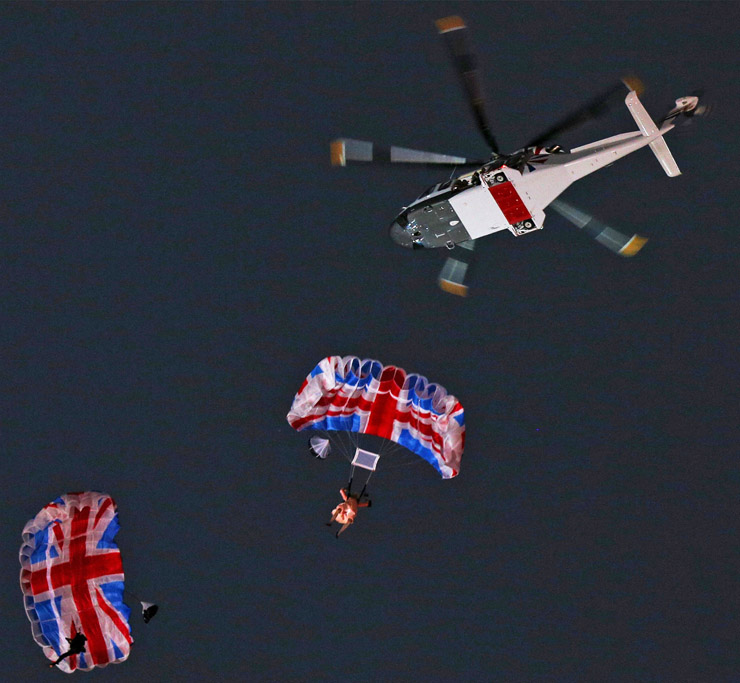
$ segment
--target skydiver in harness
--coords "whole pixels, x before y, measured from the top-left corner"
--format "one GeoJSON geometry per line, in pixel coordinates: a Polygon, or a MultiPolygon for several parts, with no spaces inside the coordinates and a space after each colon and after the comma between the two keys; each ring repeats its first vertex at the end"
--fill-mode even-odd
{"type": "Polygon", "coordinates": [[[66,638],[69,645],[69,650],[61,655],[57,660],[49,664],[50,669],[56,666],[67,657],[74,655],[78,655],[85,652],[85,644],[87,639],[82,632],[78,632],[71,638],[66,638]]]}
{"type": "Polygon", "coordinates": [[[339,489],[344,502],[340,503],[332,512],[332,516],[326,526],[331,526],[334,521],[338,521],[342,525],[335,535],[336,538],[347,529],[347,527],[353,523],[357,514],[358,508],[371,506],[373,502],[369,499],[365,486],[359,494],[355,494],[351,493],[352,478],[346,488],[339,489]]]}

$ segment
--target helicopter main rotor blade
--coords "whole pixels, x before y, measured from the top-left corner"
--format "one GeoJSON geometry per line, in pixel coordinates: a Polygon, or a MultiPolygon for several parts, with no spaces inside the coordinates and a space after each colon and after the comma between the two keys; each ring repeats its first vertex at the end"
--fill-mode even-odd
{"type": "Polygon", "coordinates": [[[470,270],[473,264],[475,243],[472,239],[457,244],[454,250],[455,256],[451,256],[447,258],[438,278],[438,285],[442,290],[455,295],[464,297],[468,295],[468,287],[465,283],[466,277],[470,275],[470,270]]]}
{"type": "Polygon", "coordinates": [[[577,127],[593,119],[600,117],[608,111],[611,105],[623,100],[624,89],[633,90],[639,94],[645,89],[637,77],[626,77],[619,82],[600,94],[578,109],[560,120],[548,129],[528,142],[525,147],[539,146],[546,142],[567,131],[577,127]]]}
{"type": "Polygon", "coordinates": [[[400,164],[442,166],[481,166],[484,161],[393,146],[384,146],[370,142],[351,139],[338,139],[331,142],[330,148],[332,166],[345,166],[351,162],[358,162],[378,164],[400,164]]]}
{"type": "Polygon", "coordinates": [[[549,204],[555,211],[591,236],[598,242],[616,254],[625,257],[631,257],[637,254],[649,239],[636,234],[628,236],[605,224],[586,213],[560,200],[555,200],[549,204]]]}
{"type": "Polygon", "coordinates": [[[498,155],[499,149],[488,123],[485,110],[483,97],[478,75],[476,56],[470,47],[467,38],[467,28],[463,20],[458,16],[450,16],[436,21],[435,23],[447,46],[454,66],[460,78],[475,119],[477,125],[484,138],[492,151],[498,155]]]}

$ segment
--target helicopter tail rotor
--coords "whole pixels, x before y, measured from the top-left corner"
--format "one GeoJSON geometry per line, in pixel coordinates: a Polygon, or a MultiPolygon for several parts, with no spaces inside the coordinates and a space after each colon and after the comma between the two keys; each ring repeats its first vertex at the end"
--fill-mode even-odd
{"type": "Polygon", "coordinates": [[[658,125],[661,126],[668,121],[675,123],[679,116],[684,118],[685,122],[689,122],[696,116],[707,116],[711,111],[711,106],[704,101],[704,90],[695,90],[688,96],[683,97],[676,100],[675,105],[668,113],[661,118],[658,125]]]}
{"type": "Polygon", "coordinates": [[[637,234],[630,236],[624,234],[582,211],[560,200],[555,200],[549,204],[555,211],[588,234],[598,242],[614,253],[624,257],[632,257],[640,251],[648,239],[637,234]]]}

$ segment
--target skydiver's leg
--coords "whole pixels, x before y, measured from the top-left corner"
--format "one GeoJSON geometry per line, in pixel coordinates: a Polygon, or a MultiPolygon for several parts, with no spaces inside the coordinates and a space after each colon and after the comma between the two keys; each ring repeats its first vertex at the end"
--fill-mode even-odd
{"type": "Polygon", "coordinates": [[[336,519],[339,513],[339,508],[335,509],[329,522],[326,523],[327,526],[331,526],[332,524],[336,519]]]}
{"type": "Polygon", "coordinates": [[[59,657],[56,661],[49,664],[50,669],[51,668],[56,666],[63,660],[67,657],[71,656],[73,654],[71,650],[66,652],[59,656],[59,657]]]}
{"type": "Polygon", "coordinates": [[[335,536],[337,538],[338,538],[340,534],[344,532],[350,524],[350,522],[346,522],[337,532],[335,536]]]}

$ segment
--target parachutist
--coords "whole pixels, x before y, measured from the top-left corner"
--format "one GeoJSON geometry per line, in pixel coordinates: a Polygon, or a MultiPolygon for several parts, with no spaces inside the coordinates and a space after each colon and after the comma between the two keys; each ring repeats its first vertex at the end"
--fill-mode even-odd
{"type": "Polygon", "coordinates": [[[57,660],[49,664],[50,669],[56,666],[67,657],[74,655],[78,655],[85,652],[85,645],[87,638],[80,632],[70,638],[66,638],[70,648],[67,652],[63,653],[57,660]]]}
{"type": "Polygon", "coordinates": [[[43,649],[45,658],[61,671],[89,670],[128,659],[132,641],[129,625],[129,610],[123,601],[125,578],[119,549],[114,540],[119,527],[116,503],[109,495],[96,491],[84,491],[61,495],[45,506],[24,527],[19,557],[22,569],[20,579],[26,613],[32,625],[33,637],[43,649]]]}
{"type": "Polygon", "coordinates": [[[370,507],[372,502],[368,499],[362,499],[366,496],[365,489],[359,494],[351,494],[349,485],[346,489],[339,489],[344,502],[340,503],[332,512],[332,517],[326,526],[331,526],[334,521],[338,521],[342,526],[336,534],[337,538],[347,527],[353,523],[357,514],[358,508],[363,507],[370,507]]]}

